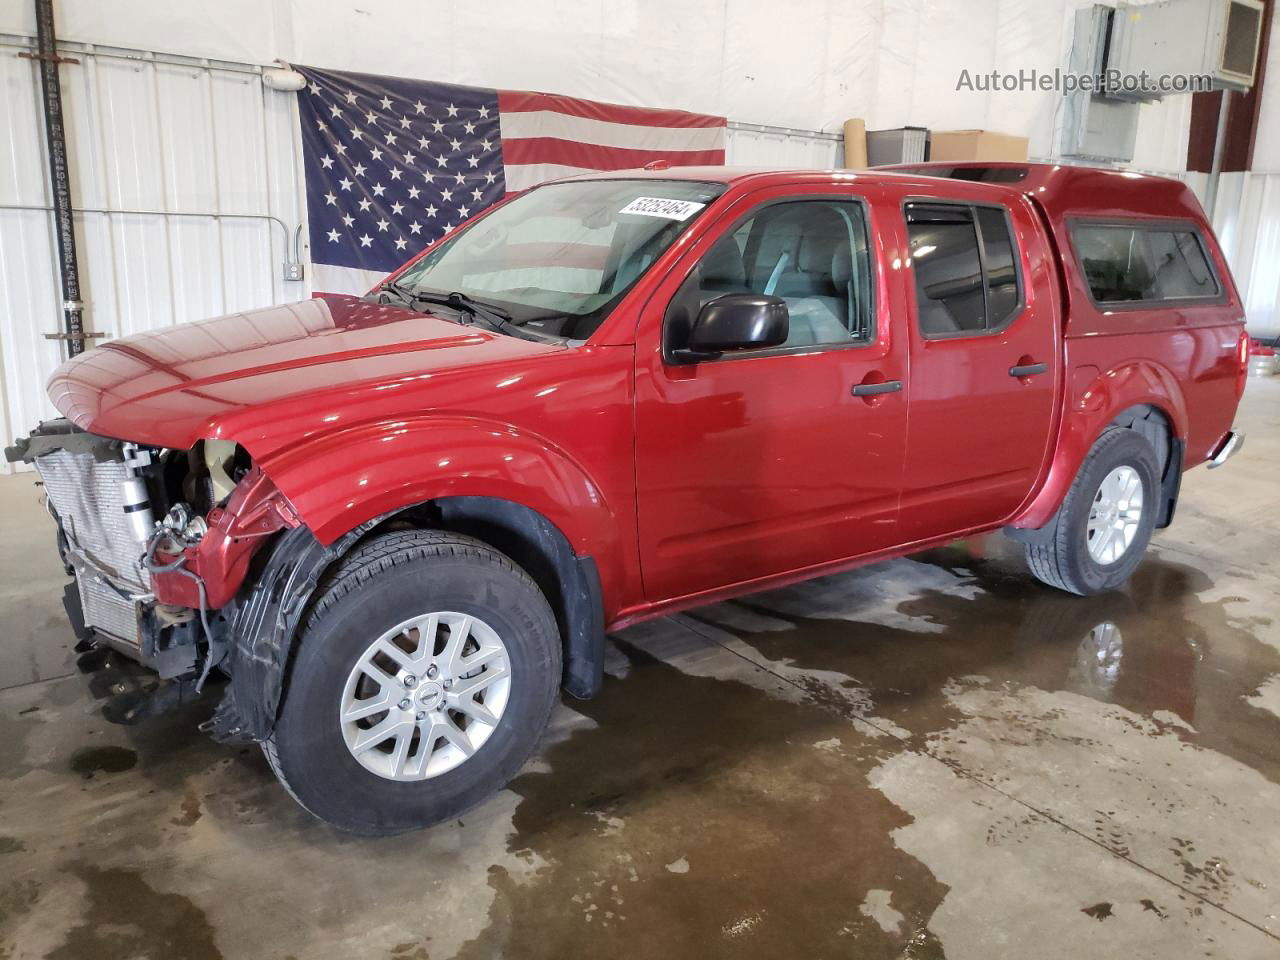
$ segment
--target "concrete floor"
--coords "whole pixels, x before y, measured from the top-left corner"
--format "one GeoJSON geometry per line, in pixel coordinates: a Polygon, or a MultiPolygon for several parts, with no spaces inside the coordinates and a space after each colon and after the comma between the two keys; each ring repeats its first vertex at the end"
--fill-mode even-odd
{"type": "Polygon", "coordinates": [[[1189,474],[1175,525],[1162,533],[1126,591],[1093,599],[1070,598],[1032,582],[1012,545],[997,536],[629,629],[614,639],[606,690],[595,702],[563,704],[540,756],[509,788],[455,824],[381,842],[346,837],[307,817],[277,786],[258,751],[218,747],[193,729],[206,707],[130,729],[105,724],[90,679],[73,672],[49,527],[27,478],[0,478],[0,623],[0,900],[0,958],[346,958],[799,957],[1280,957],[1280,664],[1277,474],[1280,470],[1280,382],[1252,382],[1240,420],[1249,444],[1225,470],[1189,474]]]}

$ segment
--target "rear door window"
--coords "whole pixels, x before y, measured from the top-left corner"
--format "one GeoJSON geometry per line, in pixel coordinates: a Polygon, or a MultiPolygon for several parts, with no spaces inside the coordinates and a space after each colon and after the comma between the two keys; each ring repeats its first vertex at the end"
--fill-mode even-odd
{"type": "Polygon", "coordinates": [[[985,264],[984,274],[987,291],[987,304],[990,315],[989,326],[999,327],[1018,309],[1020,299],[1015,254],[1006,216],[1002,210],[988,207],[980,207],[976,209],[982,240],[985,264]]]}
{"type": "Polygon", "coordinates": [[[1072,241],[1094,300],[1106,304],[1215,298],[1221,289],[1207,258],[1201,238],[1194,229],[1141,224],[1113,224],[1078,222],[1071,229],[1072,241]]]}
{"type": "Polygon", "coordinates": [[[1019,310],[1022,300],[1016,251],[1006,209],[995,207],[946,203],[909,202],[905,209],[916,288],[919,328],[926,338],[981,334],[1003,328],[1019,310]]]}

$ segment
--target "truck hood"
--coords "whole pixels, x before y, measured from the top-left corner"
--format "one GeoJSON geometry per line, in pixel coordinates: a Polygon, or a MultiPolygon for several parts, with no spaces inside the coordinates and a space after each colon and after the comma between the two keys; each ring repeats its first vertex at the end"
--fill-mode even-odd
{"type": "Polygon", "coordinates": [[[79,427],[99,435],[183,450],[202,438],[220,437],[244,443],[255,456],[269,452],[267,438],[281,434],[268,425],[325,404],[327,398],[342,395],[344,405],[359,403],[359,394],[407,378],[496,364],[514,364],[565,349],[561,346],[519,339],[388,304],[371,303],[351,296],[325,295],[306,301],[240,313],[109,341],[63,364],[51,377],[47,391],[58,410],[79,427]]]}

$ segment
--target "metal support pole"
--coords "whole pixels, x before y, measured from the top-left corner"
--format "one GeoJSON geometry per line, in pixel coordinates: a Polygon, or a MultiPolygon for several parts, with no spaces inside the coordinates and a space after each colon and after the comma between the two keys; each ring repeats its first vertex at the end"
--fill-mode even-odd
{"type": "Polygon", "coordinates": [[[1228,123],[1230,90],[1223,89],[1221,93],[1220,107],[1216,130],[1214,152],[1209,176],[1206,188],[1205,209],[1210,222],[1213,222],[1225,147],[1227,123],[1228,123]]]}
{"type": "Polygon", "coordinates": [[[58,57],[52,0],[35,0],[38,52],[32,56],[40,65],[45,125],[64,312],[64,331],[53,338],[66,340],[68,356],[76,356],[84,350],[85,339],[72,206],[59,75],[59,63],[79,61],[58,57]]]}

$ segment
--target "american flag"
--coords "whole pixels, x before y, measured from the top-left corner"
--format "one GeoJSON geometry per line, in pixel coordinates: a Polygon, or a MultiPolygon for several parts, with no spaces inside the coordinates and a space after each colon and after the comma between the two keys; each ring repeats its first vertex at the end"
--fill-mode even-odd
{"type": "Polygon", "coordinates": [[[454,227],[506,196],[545,181],[582,172],[634,168],[659,159],[679,166],[724,164],[726,118],[671,110],[621,106],[549,94],[498,90],[295,66],[308,82],[299,99],[314,291],[362,294],[381,278],[454,227]]]}

